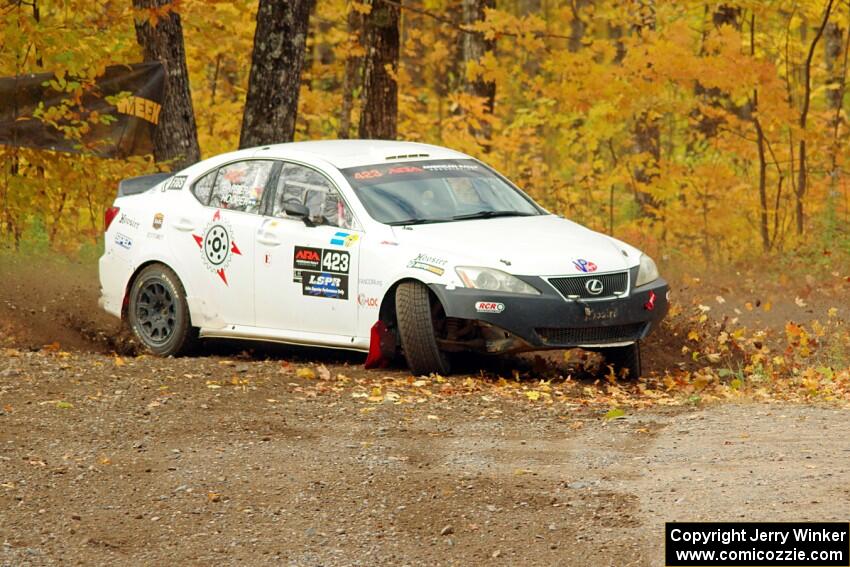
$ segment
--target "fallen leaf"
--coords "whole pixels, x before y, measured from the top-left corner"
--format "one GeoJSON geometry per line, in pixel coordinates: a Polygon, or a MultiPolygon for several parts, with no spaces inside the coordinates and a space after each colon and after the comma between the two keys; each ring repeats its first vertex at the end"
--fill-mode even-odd
{"type": "Polygon", "coordinates": [[[609,420],[625,419],[626,416],[625,411],[619,408],[615,408],[610,410],[604,415],[604,419],[609,420]]]}
{"type": "Polygon", "coordinates": [[[303,368],[299,368],[296,372],[296,377],[303,379],[309,379],[311,380],[316,378],[316,372],[310,368],[305,367],[303,368]]]}

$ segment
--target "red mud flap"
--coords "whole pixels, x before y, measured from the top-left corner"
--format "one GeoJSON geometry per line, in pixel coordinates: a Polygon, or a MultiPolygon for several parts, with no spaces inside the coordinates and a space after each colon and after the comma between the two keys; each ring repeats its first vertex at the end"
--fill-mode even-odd
{"type": "Polygon", "coordinates": [[[367,358],[364,365],[366,369],[379,368],[384,368],[388,366],[395,354],[396,346],[394,336],[383,321],[379,321],[371,328],[370,339],[370,347],[367,358]]]}

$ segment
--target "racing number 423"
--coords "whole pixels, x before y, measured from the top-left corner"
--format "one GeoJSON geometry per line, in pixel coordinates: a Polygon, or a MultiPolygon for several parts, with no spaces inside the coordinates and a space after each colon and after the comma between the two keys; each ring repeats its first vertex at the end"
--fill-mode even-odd
{"type": "Polygon", "coordinates": [[[348,273],[349,269],[349,252],[329,250],[325,250],[322,260],[322,269],[325,271],[341,273],[348,273]]]}

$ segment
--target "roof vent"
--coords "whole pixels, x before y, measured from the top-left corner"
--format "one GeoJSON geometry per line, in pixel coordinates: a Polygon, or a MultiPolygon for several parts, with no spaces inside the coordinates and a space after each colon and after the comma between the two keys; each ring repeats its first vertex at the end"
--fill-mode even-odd
{"type": "Polygon", "coordinates": [[[418,158],[425,158],[430,157],[429,154],[421,153],[415,154],[404,154],[388,156],[384,159],[389,160],[403,159],[418,158]]]}

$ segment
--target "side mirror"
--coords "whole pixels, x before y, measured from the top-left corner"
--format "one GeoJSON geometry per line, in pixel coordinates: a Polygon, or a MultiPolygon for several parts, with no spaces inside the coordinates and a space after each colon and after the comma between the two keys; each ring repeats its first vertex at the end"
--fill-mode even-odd
{"type": "Polygon", "coordinates": [[[292,217],[299,218],[308,226],[314,226],[314,224],[309,217],[309,209],[303,204],[294,200],[290,200],[285,202],[284,203],[284,210],[285,214],[292,217]]]}

